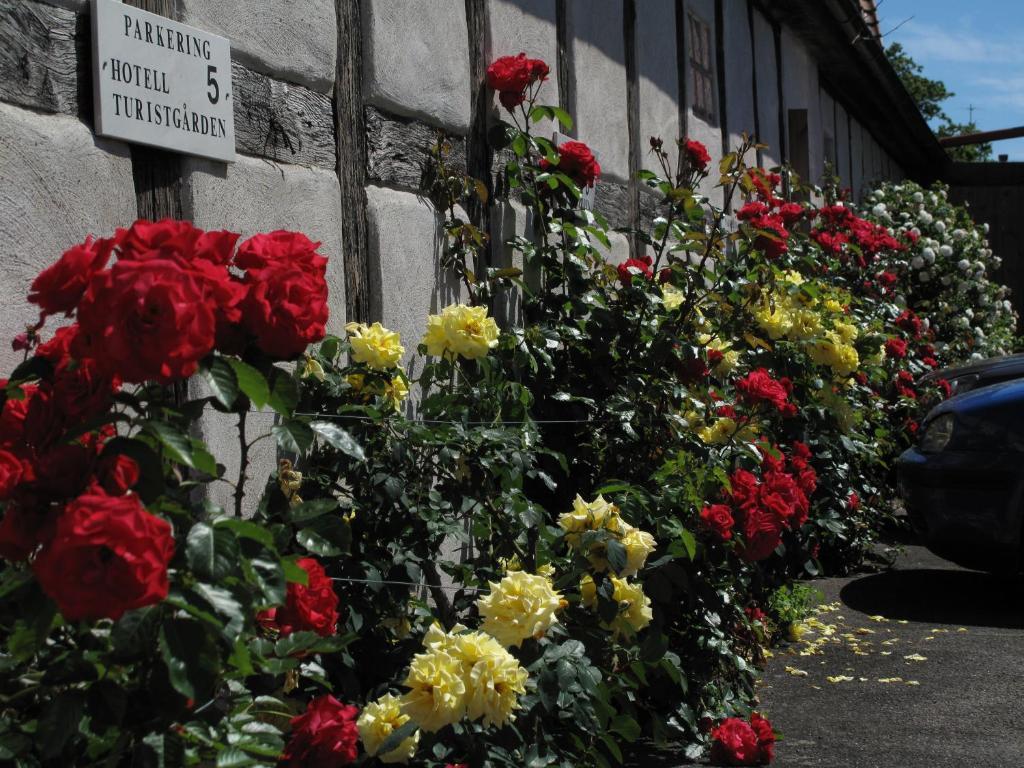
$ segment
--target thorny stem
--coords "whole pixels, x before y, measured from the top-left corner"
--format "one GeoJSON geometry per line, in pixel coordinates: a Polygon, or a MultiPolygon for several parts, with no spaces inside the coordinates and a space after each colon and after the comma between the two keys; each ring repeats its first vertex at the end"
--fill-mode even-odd
{"type": "Polygon", "coordinates": [[[242,515],[242,506],[245,493],[245,488],[246,474],[249,462],[249,451],[250,445],[247,441],[246,432],[247,411],[245,409],[239,413],[239,421],[238,430],[239,434],[240,458],[238,478],[234,494],[235,516],[240,518],[242,515]]]}

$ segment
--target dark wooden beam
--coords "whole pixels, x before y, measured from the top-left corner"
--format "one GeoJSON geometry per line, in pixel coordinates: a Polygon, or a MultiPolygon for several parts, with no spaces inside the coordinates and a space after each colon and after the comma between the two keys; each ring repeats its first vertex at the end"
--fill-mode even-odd
{"type": "MultiPolygon", "coordinates": [[[[466,207],[470,221],[486,235],[490,236],[490,199],[493,193],[493,184],[491,170],[493,155],[488,140],[488,115],[490,102],[486,84],[486,52],[490,47],[488,43],[487,0],[465,0],[470,68],[471,104],[471,123],[466,145],[467,173],[484,184],[488,194],[485,202],[473,196],[466,207]]],[[[486,275],[486,268],[492,264],[492,246],[489,237],[480,252],[480,262],[474,265],[477,275],[486,275]]]]}
{"type": "Polygon", "coordinates": [[[346,297],[346,317],[348,321],[371,322],[371,302],[366,183],[367,150],[362,91],[362,0],[336,0],[338,24],[338,38],[335,95],[335,116],[337,147],[337,166],[341,195],[341,215],[343,230],[343,251],[346,297]]]}
{"type": "Polygon", "coordinates": [[[941,137],[937,140],[942,147],[951,147],[964,146],[1009,139],[1024,137],[1024,126],[1019,127],[967,134],[957,136],[941,137]]]}
{"type": "MultiPolygon", "coordinates": [[[[721,137],[721,145],[723,157],[730,152],[730,141],[728,117],[726,74],[724,18],[723,0],[716,0],[715,7],[716,47],[716,78],[717,84],[719,125],[721,137]]],[[[726,198],[724,202],[725,210],[731,212],[731,199],[726,198]]]]}
{"type": "MultiPolygon", "coordinates": [[[[571,15],[570,11],[569,0],[556,0],[556,24],[557,66],[559,97],[559,106],[576,119],[576,84],[572,51],[571,15]]],[[[575,124],[572,129],[567,131],[563,126],[559,129],[574,137],[578,136],[575,124]]]]}
{"type": "MultiPolygon", "coordinates": [[[[157,148],[133,144],[130,147],[139,218],[153,220],[168,218],[184,219],[183,190],[183,168],[181,155],[157,148]]],[[[126,4],[176,20],[180,11],[177,0],[126,0],[126,4]]]]}
{"type": "MultiPolygon", "coordinates": [[[[640,188],[637,175],[641,168],[641,149],[639,87],[639,69],[637,51],[637,34],[636,30],[637,10],[637,0],[623,0],[623,24],[625,68],[627,80],[626,107],[628,140],[629,144],[628,163],[628,215],[630,228],[640,228],[640,188]]],[[[631,256],[638,257],[642,250],[642,246],[635,235],[631,235],[629,239],[631,256]]]]}
{"type": "Polygon", "coordinates": [[[786,137],[786,108],[784,96],[784,84],[781,39],[781,24],[773,19],[772,26],[775,61],[778,109],[778,134],[780,158],[783,165],[789,161],[788,148],[786,137]]]}

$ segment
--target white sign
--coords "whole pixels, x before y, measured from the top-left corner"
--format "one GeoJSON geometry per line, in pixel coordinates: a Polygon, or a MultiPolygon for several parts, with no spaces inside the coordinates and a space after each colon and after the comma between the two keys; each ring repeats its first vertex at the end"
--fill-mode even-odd
{"type": "Polygon", "coordinates": [[[93,0],[92,20],[95,132],[100,135],[229,162],[235,161],[235,145],[230,45],[229,40],[113,0],[93,0]]]}

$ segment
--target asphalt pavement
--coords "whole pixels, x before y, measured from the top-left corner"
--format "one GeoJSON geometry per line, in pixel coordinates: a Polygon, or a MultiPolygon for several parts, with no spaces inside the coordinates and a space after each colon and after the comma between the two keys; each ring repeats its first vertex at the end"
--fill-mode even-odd
{"type": "Polygon", "coordinates": [[[763,710],[782,734],[774,766],[785,768],[1024,768],[1024,587],[1018,582],[958,568],[916,546],[908,546],[889,572],[811,582],[826,598],[799,641],[774,650],[759,691],[763,710]]]}

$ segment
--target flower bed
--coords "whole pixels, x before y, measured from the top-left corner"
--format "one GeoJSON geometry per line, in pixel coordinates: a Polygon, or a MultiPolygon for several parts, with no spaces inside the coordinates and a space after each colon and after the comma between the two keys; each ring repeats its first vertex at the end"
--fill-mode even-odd
{"type": "Polygon", "coordinates": [[[510,119],[498,127],[510,157],[505,179],[533,215],[536,230],[509,243],[523,257],[523,271],[483,265],[486,236],[456,213],[486,187],[450,169],[441,141],[429,191],[446,216],[447,264],[463,283],[466,300],[425,319],[416,382],[403,369],[408,341],[378,324],[351,323],[344,338],[327,336],[325,265],[316,245],[297,233],[276,232],[246,240],[177,222],[143,223],[73,248],[34,281],[28,298],[42,309],[40,321],[14,342],[26,359],[6,382],[0,424],[1,556],[0,754],[23,765],[245,765],[606,766],[621,763],[630,743],[644,737],[726,765],[770,762],[776,737],[757,707],[752,683],[765,646],[798,611],[793,579],[860,563],[891,514],[888,468],[926,407],[945,393],[915,384],[920,372],[967,355],[1009,348],[1014,328],[999,287],[979,280],[993,262],[974,226],[937,193],[904,186],[883,188],[864,217],[829,191],[818,199],[775,173],[745,165],[751,141],[724,159],[716,173],[739,222],[737,230],[695,190],[712,169],[700,143],[652,141],[653,166],[640,177],[660,206],[651,230],[633,232],[635,256],[619,266],[604,261],[609,228],[599,215],[576,208],[581,187],[599,183],[600,166],[582,141],[556,146],[529,130],[535,120],[572,121],[562,110],[538,104],[548,67],[524,56],[499,60],[487,75],[510,119]],[[208,408],[238,417],[241,473],[231,478],[190,429],[208,408]],[[273,438],[283,456],[251,519],[242,519],[248,449],[273,438]],[[967,329],[956,322],[963,280],[944,282],[963,258],[986,313],[967,329]],[[521,291],[523,320],[501,329],[490,313],[497,296],[521,291]],[[234,510],[202,504],[205,484],[234,483],[234,510]],[[279,415],[271,436],[246,433],[248,413],[269,408],[279,415]],[[208,394],[187,400],[178,383],[199,375],[208,394]],[[917,232],[919,194],[941,210],[917,232]],[[934,239],[936,282],[919,276],[934,239]],[[45,336],[44,321],[60,314],[73,323],[45,336]],[[414,382],[419,399],[413,417],[404,406],[414,382]]]}

